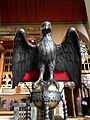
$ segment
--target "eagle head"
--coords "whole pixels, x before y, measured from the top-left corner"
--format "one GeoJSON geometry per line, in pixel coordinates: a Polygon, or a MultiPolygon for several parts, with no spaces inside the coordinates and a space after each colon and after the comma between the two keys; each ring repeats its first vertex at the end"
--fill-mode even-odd
{"type": "Polygon", "coordinates": [[[52,28],[51,23],[47,21],[45,21],[42,23],[41,30],[47,29],[45,30],[50,29],[51,31],[52,28]]]}
{"type": "Polygon", "coordinates": [[[44,35],[50,33],[52,28],[51,23],[47,21],[44,21],[42,24],[41,28],[42,32],[44,35]]]}

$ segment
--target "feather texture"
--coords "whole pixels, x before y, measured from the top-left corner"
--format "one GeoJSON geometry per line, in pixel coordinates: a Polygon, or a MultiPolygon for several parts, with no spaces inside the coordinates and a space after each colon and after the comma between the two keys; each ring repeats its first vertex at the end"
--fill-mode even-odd
{"type": "MultiPolygon", "coordinates": [[[[18,85],[19,81],[20,82],[27,71],[38,70],[40,70],[41,73],[44,68],[45,70],[45,75],[43,71],[43,73],[45,77],[43,78],[48,78],[49,75],[50,77],[50,71],[49,67],[51,67],[52,72],[51,73],[54,71],[54,67],[57,70],[64,71],[64,72],[66,71],[70,77],[70,80],[75,82],[76,86],[81,88],[81,56],[79,42],[79,38],[76,30],[74,29],[76,28],[70,28],[68,29],[65,37],[63,42],[59,45],[57,45],[54,43],[50,33],[51,31],[51,26],[48,34],[48,29],[44,29],[43,27],[43,36],[40,42],[36,45],[31,44],[27,39],[26,41],[26,35],[24,31],[25,30],[18,30],[16,33],[14,41],[13,56],[12,64],[13,72],[13,88],[18,85]],[[45,67],[45,68],[43,67],[44,65],[45,67]],[[55,65],[54,63],[55,61],[55,65]],[[38,67],[39,65],[39,69],[38,67]]],[[[47,22],[44,24],[49,26],[51,24],[46,24],[49,22],[47,22]]]]}
{"type": "Polygon", "coordinates": [[[72,81],[74,81],[77,87],[81,87],[81,56],[79,42],[79,38],[77,32],[74,28],[69,28],[67,31],[66,35],[63,42],[59,45],[57,45],[57,54],[56,61],[56,65],[55,69],[63,71],[65,71],[69,74],[71,82],[72,81]]]}
{"type": "Polygon", "coordinates": [[[21,31],[23,30],[18,30],[16,33],[14,41],[13,56],[12,62],[13,76],[13,83],[12,88],[13,88],[18,85],[19,81],[20,82],[27,71],[36,70],[38,69],[37,60],[38,62],[38,55],[36,51],[36,47],[35,46],[31,47],[33,46],[30,47],[27,42],[25,35],[26,34],[21,31]]]}

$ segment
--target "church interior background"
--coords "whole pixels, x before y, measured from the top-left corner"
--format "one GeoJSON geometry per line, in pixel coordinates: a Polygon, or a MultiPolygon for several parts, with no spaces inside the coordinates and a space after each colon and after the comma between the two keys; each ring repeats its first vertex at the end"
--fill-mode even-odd
{"type": "MultiPolygon", "coordinates": [[[[25,103],[28,101],[29,93],[27,86],[31,89],[29,90],[32,91],[32,82],[22,82],[14,89],[12,89],[12,64],[13,44],[15,32],[20,28],[24,28],[28,36],[27,38],[31,43],[36,44],[37,44],[41,36],[40,26],[43,21],[47,20],[51,22],[52,24],[52,36],[56,44],[57,44],[61,43],[65,35],[67,29],[72,26],[76,28],[80,38],[80,44],[82,61],[81,80],[82,86],[82,90],[76,88],[74,83],[67,80],[58,81],[60,85],[60,92],[64,86],[63,95],[63,96],[66,101],[67,113],[68,119],[79,119],[77,118],[84,120],[86,115],[86,120],[90,120],[90,1],[88,0],[56,0],[44,0],[46,1],[40,0],[1,0],[0,3],[0,118],[1,120],[5,119],[13,119],[14,113],[14,108],[13,104],[16,103],[25,103]],[[82,96],[82,101],[81,99],[82,96]]],[[[61,101],[58,106],[54,109],[53,113],[55,117],[55,120],[57,120],[59,116],[60,117],[59,119],[63,118],[63,107],[61,101]]],[[[35,108],[35,106],[32,107],[32,111],[34,116],[38,116],[37,119],[39,120],[43,120],[43,116],[41,119],[40,116],[40,111],[35,108]]],[[[32,117],[32,120],[36,119],[32,117]]]]}

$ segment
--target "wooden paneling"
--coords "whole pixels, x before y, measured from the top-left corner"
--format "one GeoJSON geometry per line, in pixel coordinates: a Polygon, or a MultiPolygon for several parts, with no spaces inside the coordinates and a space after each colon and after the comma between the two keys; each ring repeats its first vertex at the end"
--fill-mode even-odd
{"type": "Polygon", "coordinates": [[[0,86],[1,88],[2,80],[3,69],[4,61],[4,52],[1,53],[0,66],[0,86]]]}
{"type": "Polygon", "coordinates": [[[2,0],[0,1],[1,17],[1,23],[24,23],[41,22],[47,20],[53,22],[85,22],[86,20],[86,11],[85,7],[84,0],[44,0],[46,1],[42,0],[2,0]]]}

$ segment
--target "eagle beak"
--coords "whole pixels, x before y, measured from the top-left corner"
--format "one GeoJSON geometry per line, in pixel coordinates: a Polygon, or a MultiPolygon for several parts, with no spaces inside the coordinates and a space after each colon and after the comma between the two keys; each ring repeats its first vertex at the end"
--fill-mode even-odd
{"type": "Polygon", "coordinates": [[[42,27],[41,26],[41,30],[47,29],[45,30],[50,29],[51,31],[52,27],[50,26],[46,25],[42,27]]]}
{"type": "Polygon", "coordinates": [[[51,31],[52,28],[51,23],[47,21],[46,21],[42,23],[41,30],[47,29],[45,30],[50,29],[51,31]]]}

